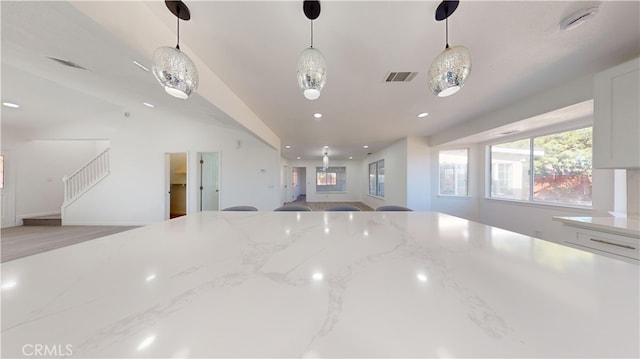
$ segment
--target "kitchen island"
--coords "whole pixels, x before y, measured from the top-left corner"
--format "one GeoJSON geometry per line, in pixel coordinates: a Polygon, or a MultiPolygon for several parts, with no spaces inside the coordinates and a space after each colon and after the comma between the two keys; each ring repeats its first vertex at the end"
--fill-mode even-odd
{"type": "Polygon", "coordinates": [[[636,357],[640,356],[639,266],[436,212],[201,212],[2,264],[2,357],[27,357],[40,345],[61,356],[84,358],[183,357],[276,357],[280,358],[351,357],[636,357]]]}

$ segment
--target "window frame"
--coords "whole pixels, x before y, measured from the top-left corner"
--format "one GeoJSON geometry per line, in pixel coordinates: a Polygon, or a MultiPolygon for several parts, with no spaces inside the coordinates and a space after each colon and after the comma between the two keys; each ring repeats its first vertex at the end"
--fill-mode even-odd
{"type": "MultiPolygon", "coordinates": [[[[437,160],[438,166],[438,197],[455,198],[469,198],[470,188],[469,184],[470,178],[470,170],[469,155],[471,151],[468,147],[463,148],[457,148],[443,149],[438,151],[438,156],[437,160]],[[441,152],[448,152],[451,151],[465,151],[466,158],[465,181],[465,189],[464,194],[456,194],[456,187],[454,184],[454,194],[450,194],[442,193],[442,178],[440,156],[441,152]]],[[[457,173],[455,167],[453,170],[454,182],[457,180],[457,173]]]]}
{"type": "Polygon", "coordinates": [[[325,170],[321,167],[316,167],[315,186],[315,192],[323,194],[332,193],[343,193],[347,192],[347,166],[330,166],[325,170]],[[325,174],[325,183],[326,183],[326,174],[333,174],[335,179],[335,184],[322,184],[318,184],[319,174],[325,174]],[[325,190],[321,188],[337,187],[341,185],[341,179],[342,175],[344,179],[344,188],[333,190],[329,189],[325,190]]]}
{"type": "MultiPolygon", "coordinates": [[[[486,144],[486,176],[485,199],[506,202],[512,202],[529,205],[539,205],[547,207],[557,207],[583,209],[589,210],[593,208],[593,194],[591,204],[585,204],[565,202],[538,200],[534,199],[535,185],[535,161],[536,157],[535,152],[535,139],[543,137],[591,128],[592,134],[592,138],[591,142],[592,148],[592,162],[593,160],[593,124],[583,124],[577,126],[569,127],[555,128],[549,131],[531,133],[528,135],[520,134],[520,136],[511,136],[503,138],[501,141],[496,141],[486,144]],[[528,184],[529,188],[528,199],[517,199],[496,197],[492,196],[493,176],[493,168],[492,147],[502,144],[519,141],[520,140],[527,140],[529,143],[529,159],[528,163],[529,167],[529,177],[528,184]]],[[[593,163],[591,169],[593,171],[593,163]]]]}
{"type": "Polygon", "coordinates": [[[368,181],[369,185],[368,194],[371,196],[378,198],[384,198],[385,192],[384,183],[387,181],[384,181],[384,168],[384,158],[379,160],[369,163],[368,168],[368,181]],[[372,188],[372,168],[375,172],[373,175],[374,185],[372,188]],[[381,175],[379,169],[382,168],[383,172],[381,175]],[[381,183],[380,181],[380,177],[382,176],[383,180],[381,183]],[[373,187],[373,192],[371,191],[373,187]],[[382,184],[382,187],[379,186],[382,184]],[[380,168],[380,164],[382,165],[380,168]]]}

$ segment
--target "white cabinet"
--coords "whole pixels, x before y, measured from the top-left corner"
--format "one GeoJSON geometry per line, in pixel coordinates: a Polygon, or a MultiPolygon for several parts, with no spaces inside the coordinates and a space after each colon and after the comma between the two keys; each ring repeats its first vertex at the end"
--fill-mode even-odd
{"type": "Polygon", "coordinates": [[[638,264],[640,259],[640,220],[629,218],[597,217],[555,217],[553,219],[564,223],[566,235],[563,239],[563,244],[593,253],[602,255],[638,264]]]}
{"type": "Polygon", "coordinates": [[[593,137],[593,168],[640,168],[640,58],[622,64],[600,73],[595,76],[594,87],[594,114],[593,137]]]}
{"type": "Polygon", "coordinates": [[[594,253],[599,254],[627,261],[632,261],[637,263],[640,258],[639,244],[639,240],[635,238],[624,236],[603,232],[584,229],[578,229],[565,239],[565,244],[570,246],[588,251],[594,253]]]}

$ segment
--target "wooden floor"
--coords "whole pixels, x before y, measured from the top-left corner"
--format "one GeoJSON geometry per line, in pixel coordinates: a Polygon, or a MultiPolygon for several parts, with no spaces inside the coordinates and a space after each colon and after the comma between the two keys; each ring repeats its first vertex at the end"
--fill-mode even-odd
{"type": "Polygon", "coordinates": [[[1,257],[0,262],[5,262],[40,253],[98,238],[112,234],[132,229],[138,227],[124,226],[18,226],[20,227],[2,228],[0,234],[0,241],[1,257]]]}
{"type": "MultiPolygon", "coordinates": [[[[0,236],[0,250],[1,255],[0,262],[5,262],[44,252],[71,245],[132,229],[138,227],[122,226],[21,226],[1,229],[0,236]]],[[[303,194],[295,201],[287,204],[305,205],[309,207],[314,211],[324,211],[332,207],[340,205],[350,205],[358,207],[363,211],[373,211],[374,209],[361,202],[306,202],[306,198],[303,194]]]]}
{"type": "Polygon", "coordinates": [[[300,195],[296,201],[286,204],[290,204],[303,205],[309,207],[314,211],[325,211],[333,207],[341,205],[349,205],[357,207],[362,211],[374,211],[373,208],[361,202],[306,202],[306,196],[300,195]]]}

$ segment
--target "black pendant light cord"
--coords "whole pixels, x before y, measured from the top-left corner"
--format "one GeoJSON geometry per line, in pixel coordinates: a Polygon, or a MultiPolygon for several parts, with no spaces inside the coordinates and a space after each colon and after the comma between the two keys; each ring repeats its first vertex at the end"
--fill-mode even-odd
{"type": "Polygon", "coordinates": [[[176,49],[180,50],[180,9],[178,6],[178,15],[176,15],[176,19],[178,22],[178,41],[176,45],[176,49]]]}
{"type": "Polygon", "coordinates": [[[446,24],[446,45],[445,49],[448,49],[449,48],[448,37],[448,16],[445,20],[446,24]]]}
{"type": "Polygon", "coordinates": [[[313,48],[313,20],[309,21],[311,22],[311,46],[309,47],[313,48]]]}

